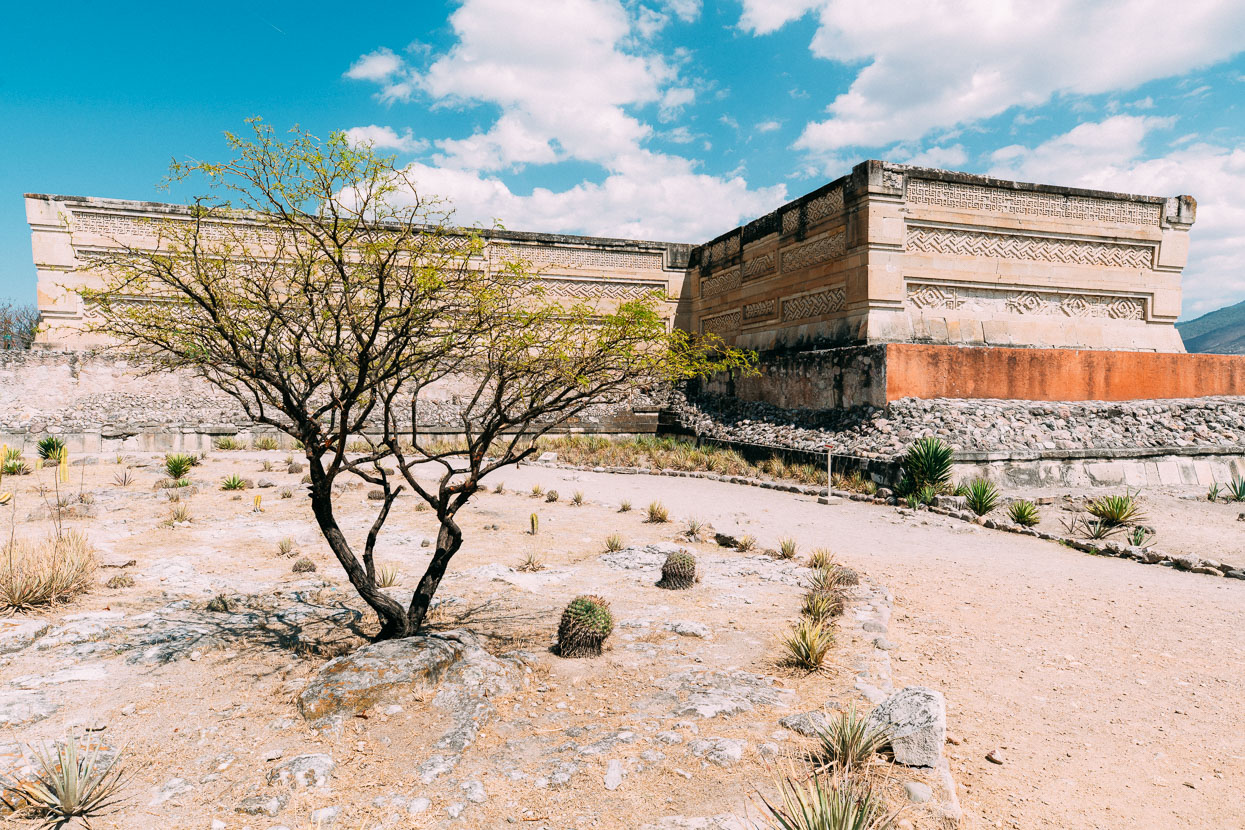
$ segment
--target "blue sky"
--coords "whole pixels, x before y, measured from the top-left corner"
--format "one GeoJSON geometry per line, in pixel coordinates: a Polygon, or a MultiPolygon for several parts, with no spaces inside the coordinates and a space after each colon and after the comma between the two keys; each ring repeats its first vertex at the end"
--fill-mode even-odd
{"type": "Polygon", "coordinates": [[[898,0],[468,0],[420,2],[350,11],[339,4],[300,3],[295,11],[249,3],[153,4],[123,14],[107,4],[18,5],[8,11],[0,56],[0,297],[34,300],[34,274],[21,194],[37,192],[180,201],[191,194],[159,189],[171,157],[221,158],[221,133],[256,115],[281,128],[297,123],[318,134],[345,129],[409,163],[422,190],[452,199],[462,221],[501,221],[509,228],[701,242],[842,174],[862,158],[883,158],[1028,180],[1163,195],[1191,193],[1200,203],[1185,280],[1184,316],[1189,318],[1245,297],[1245,2],[1212,0],[1182,6],[1161,0],[902,2],[898,0]]]}

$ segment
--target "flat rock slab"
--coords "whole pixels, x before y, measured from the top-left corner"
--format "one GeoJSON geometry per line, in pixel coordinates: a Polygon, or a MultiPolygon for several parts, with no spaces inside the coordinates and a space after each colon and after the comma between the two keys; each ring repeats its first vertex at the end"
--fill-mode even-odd
{"type": "Polygon", "coordinates": [[[925,687],[912,686],[904,688],[890,696],[871,713],[867,722],[868,727],[886,729],[896,762],[909,766],[934,767],[940,760],[946,732],[945,701],[941,693],[925,687]]]}
{"type": "Polygon", "coordinates": [[[695,716],[703,718],[725,717],[753,710],[756,706],[790,707],[795,699],[794,692],[775,686],[775,678],[738,671],[727,672],[715,671],[686,671],[671,675],[659,682],[659,686],[665,690],[653,703],[670,707],[670,714],[675,717],[695,716]]]}
{"type": "Polygon", "coordinates": [[[39,637],[48,631],[50,625],[46,620],[40,620],[0,619],[0,654],[12,653],[24,649],[30,645],[39,637]]]}
{"type": "Polygon", "coordinates": [[[40,691],[26,690],[0,690],[0,728],[25,725],[45,718],[57,710],[40,691]]]}

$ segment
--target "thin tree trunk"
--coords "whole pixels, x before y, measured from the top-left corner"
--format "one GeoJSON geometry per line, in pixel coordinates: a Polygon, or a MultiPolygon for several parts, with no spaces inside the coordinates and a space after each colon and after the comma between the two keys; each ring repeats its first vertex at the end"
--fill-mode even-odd
{"type": "Polygon", "coordinates": [[[414,593],[407,616],[410,634],[418,633],[422,628],[433,598],[452,558],[461,546],[462,540],[461,533],[455,533],[443,522],[439,532],[436,550],[431,561],[414,593]]]}
{"type": "Polygon", "coordinates": [[[322,533],[339,562],[346,572],[351,583],[362,598],[377,614],[381,628],[375,640],[395,639],[409,636],[412,630],[407,614],[399,603],[379,589],[360,564],[350,548],[333,515],[330,499],[326,496],[316,496],[314,486],[311,501],[314,514],[322,533]]]}

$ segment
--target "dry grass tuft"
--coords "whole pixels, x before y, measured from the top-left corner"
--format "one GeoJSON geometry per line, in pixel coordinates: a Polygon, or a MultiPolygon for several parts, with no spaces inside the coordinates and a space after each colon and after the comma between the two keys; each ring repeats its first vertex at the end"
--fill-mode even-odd
{"type": "Polygon", "coordinates": [[[33,542],[17,539],[6,544],[0,552],[0,610],[24,610],[68,601],[91,588],[97,563],[86,536],[78,531],[71,531],[58,536],[51,536],[41,542],[33,542]]]}

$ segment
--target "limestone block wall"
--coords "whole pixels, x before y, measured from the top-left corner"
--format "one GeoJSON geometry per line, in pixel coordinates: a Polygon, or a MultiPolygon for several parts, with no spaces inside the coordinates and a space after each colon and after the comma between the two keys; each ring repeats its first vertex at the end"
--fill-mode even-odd
{"type": "MultiPolygon", "coordinates": [[[[152,219],[175,219],[188,215],[184,207],[158,203],[40,194],[26,194],[26,211],[32,234],[32,251],[37,270],[37,300],[43,323],[37,344],[44,349],[86,348],[101,344],[101,338],[84,331],[88,314],[76,290],[86,286],[99,286],[101,277],[92,267],[92,257],[115,250],[122,244],[141,246],[153,244],[152,219]]],[[[486,230],[487,247],[473,265],[483,270],[496,267],[503,261],[519,259],[529,262],[553,295],[571,299],[609,302],[635,298],[656,290],[667,294],[666,314],[673,320],[682,294],[690,245],[565,235],[486,230]]],[[[245,218],[229,224],[234,232],[248,232],[245,218]]],[[[254,230],[254,240],[263,245],[268,230],[254,230]]]]}
{"type": "Polygon", "coordinates": [[[688,276],[692,330],[716,333],[731,343],[756,349],[801,348],[858,343],[899,342],[1184,352],[1174,323],[1180,308],[1180,276],[1188,252],[1188,231],[1196,215],[1192,197],[1149,197],[1014,182],[869,160],[848,175],[691,251],[688,276]]]}

